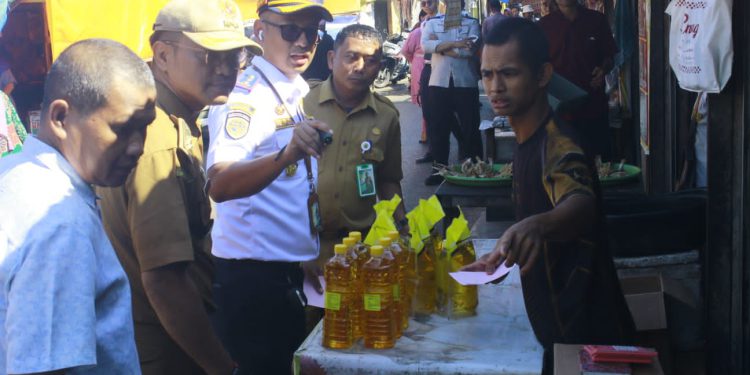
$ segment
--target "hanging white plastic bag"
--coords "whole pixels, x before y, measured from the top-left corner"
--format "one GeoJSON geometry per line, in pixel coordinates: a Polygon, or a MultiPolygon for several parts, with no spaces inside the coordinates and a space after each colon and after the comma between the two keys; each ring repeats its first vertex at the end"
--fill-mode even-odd
{"type": "Polygon", "coordinates": [[[732,0],[672,0],[665,12],[671,16],[669,44],[669,58],[670,64],[678,80],[679,86],[687,91],[717,93],[723,89],[731,76],[733,55],[731,14],[732,10],[732,0]]]}

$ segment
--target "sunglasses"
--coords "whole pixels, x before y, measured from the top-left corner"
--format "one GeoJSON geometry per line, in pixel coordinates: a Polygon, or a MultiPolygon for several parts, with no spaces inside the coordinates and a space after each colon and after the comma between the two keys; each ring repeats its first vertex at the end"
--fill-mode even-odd
{"type": "Polygon", "coordinates": [[[293,42],[297,41],[302,33],[304,33],[307,41],[310,44],[317,44],[319,40],[318,28],[315,26],[307,28],[302,28],[294,24],[276,24],[266,20],[262,20],[263,23],[279,28],[281,35],[282,39],[288,42],[293,42]]]}
{"type": "Polygon", "coordinates": [[[433,4],[433,1],[421,1],[420,3],[422,7],[427,6],[433,4]]]}
{"type": "Polygon", "coordinates": [[[227,64],[232,69],[239,69],[245,63],[247,56],[246,50],[244,48],[227,51],[214,51],[188,46],[174,41],[164,40],[164,43],[169,45],[176,46],[183,49],[199,52],[201,61],[203,61],[206,66],[213,67],[222,66],[220,65],[227,64]]]}

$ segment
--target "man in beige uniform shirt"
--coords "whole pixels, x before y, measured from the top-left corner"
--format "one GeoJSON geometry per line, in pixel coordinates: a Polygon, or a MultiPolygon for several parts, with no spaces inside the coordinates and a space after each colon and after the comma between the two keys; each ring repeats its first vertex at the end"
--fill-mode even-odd
{"type": "MultiPolygon", "coordinates": [[[[319,188],[321,215],[324,230],[321,234],[321,248],[319,260],[321,264],[332,256],[333,245],[350,231],[363,231],[365,235],[376,217],[373,207],[377,199],[390,199],[396,194],[402,195],[400,182],[403,176],[401,165],[401,137],[398,111],[388,99],[371,91],[370,86],[379,72],[382,56],[382,41],[378,32],[371,27],[363,25],[352,25],[343,29],[337,35],[333,51],[328,52],[328,63],[333,75],[312,88],[303,103],[306,114],[328,124],[334,132],[333,141],[322,155],[319,164],[318,184],[319,188]],[[374,179],[374,186],[367,182],[374,179]]],[[[403,204],[393,213],[398,224],[405,225],[403,204]]]]}
{"type": "Polygon", "coordinates": [[[136,342],[143,374],[232,374],[236,366],[212,329],[208,314],[213,308],[211,289],[213,268],[210,256],[210,204],[204,189],[206,180],[203,169],[203,147],[200,127],[195,124],[199,111],[207,105],[224,103],[235,82],[243,57],[242,48],[248,46],[253,53],[262,54],[262,49],[244,36],[239,9],[232,0],[172,0],[159,12],[150,41],[153,52],[152,68],[157,86],[157,118],[148,129],[144,153],[123,187],[98,189],[105,228],[129,277],[132,292],[136,342]]]}

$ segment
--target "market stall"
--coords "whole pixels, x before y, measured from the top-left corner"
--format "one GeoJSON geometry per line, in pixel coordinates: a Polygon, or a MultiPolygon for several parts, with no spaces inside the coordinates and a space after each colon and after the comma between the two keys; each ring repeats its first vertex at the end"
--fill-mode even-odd
{"type": "MultiPolygon", "coordinates": [[[[483,285],[479,287],[479,303],[476,316],[452,320],[434,314],[424,318],[410,320],[409,327],[392,349],[381,350],[365,349],[359,344],[348,350],[337,350],[327,349],[322,346],[323,322],[319,323],[295,354],[295,374],[328,373],[366,373],[393,374],[416,373],[445,374],[465,373],[478,374],[540,374],[542,366],[542,348],[535,338],[526,314],[520,283],[520,277],[516,266],[502,283],[497,285],[483,285]]],[[[496,239],[474,240],[477,257],[489,252],[494,248],[496,239]]]]}

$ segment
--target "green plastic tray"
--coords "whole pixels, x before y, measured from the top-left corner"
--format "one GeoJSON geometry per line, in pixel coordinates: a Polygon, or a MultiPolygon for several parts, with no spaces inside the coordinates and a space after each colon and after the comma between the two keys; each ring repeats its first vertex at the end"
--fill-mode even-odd
{"type": "MultiPolygon", "coordinates": [[[[620,185],[636,181],[640,178],[641,173],[641,169],[635,165],[624,164],[623,169],[627,174],[623,176],[611,177],[600,178],[600,182],[602,186],[613,186],[620,185]]],[[[619,164],[613,164],[616,166],[619,164]]]]}
{"type": "MultiPolygon", "coordinates": [[[[487,178],[486,178],[455,176],[446,176],[445,179],[448,182],[456,185],[474,187],[482,187],[505,186],[510,186],[512,182],[512,176],[487,178]]],[[[496,172],[500,171],[506,164],[496,164],[492,167],[496,172]]],[[[452,166],[453,170],[460,171],[460,166],[452,166]]]]}

